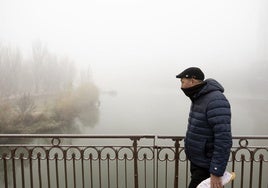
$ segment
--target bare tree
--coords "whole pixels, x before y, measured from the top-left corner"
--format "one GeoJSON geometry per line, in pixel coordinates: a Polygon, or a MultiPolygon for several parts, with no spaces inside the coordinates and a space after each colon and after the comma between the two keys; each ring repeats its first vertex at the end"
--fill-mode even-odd
{"type": "Polygon", "coordinates": [[[61,81],[60,88],[61,90],[72,89],[73,87],[75,77],[76,73],[76,68],[75,70],[74,62],[67,57],[63,57],[65,58],[60,59],[59,64],[60,71],[59,72],[61,76],[61,81]]]}
{"type": "Polygon", "coordinates": [[[45,61],[46,55],[47,57],[48,52],[47,48],[40,42],[42,41],[35,41],[32,46],[33,64],[33,72],[35,87],[35,92],[38,93],[40,92],[40,87],[42,80],[45,75],[41,74],[43,73],[43,68],[45,61]]]}
{"type": "Polygon", "coordinates": [[[37,41],[37,42],[33,44],[33,73],[35,85],[35,91],[36,93],[45,92],[57,92],[61,90],[64,90],[72,87],[75,75],[75,69],[73,61],[66,57],[64,58],[59,58],[55,55],[52,53],[50,53],[44,45],[42,45],[40,41],[37,41]]]}
{"type": "Polygon", "coordinates": [[[10,47],[2,46],[0,46],[0,88],[1,88],[0,92],[0,96],[5,97],[9,97],[9,96],[18,94],[19,90],[18,92],[19,84],[18,86],[19,75],[22,65],[22,57],[20,52],[18,48],[14,49],[10,47]]]}
{"type": "Polygon", "coordinates": [[[34,112],[34,111],[36,107],[35,103],[32,96],[29,94],[25,94],[21,96],[16,102],[17,109],[19,114],[24,115],[28,113],[30,113],[34,112]]]}

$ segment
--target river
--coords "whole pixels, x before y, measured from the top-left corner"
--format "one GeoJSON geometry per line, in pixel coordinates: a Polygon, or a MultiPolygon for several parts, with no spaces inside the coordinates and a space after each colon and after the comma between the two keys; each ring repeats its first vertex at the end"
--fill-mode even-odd
{"type": "MultiPolygon", "coordinates": [[[[93,127],[86,127],[83,131],[84,133],[93,134],[145,134],[168,135],[183,135],[185,134],[189,108],[190,106],[190,100],[184,96],[182,92],[175,89],[164,89],[160,90],[151,90],[151,92],[134,91],[132,90],[120,92],[113,96],[104,94],[100,96],[100,107],[99,122],[93,127]]],[[[268,110],[268,99],[265,98],[244,96],[240,95],[234,95],[227,93],[226,95],[231,104],[232,114],[232,129],[233,135],[267,135],[268,133],[266,117],[266,113],[268,110]]]]}

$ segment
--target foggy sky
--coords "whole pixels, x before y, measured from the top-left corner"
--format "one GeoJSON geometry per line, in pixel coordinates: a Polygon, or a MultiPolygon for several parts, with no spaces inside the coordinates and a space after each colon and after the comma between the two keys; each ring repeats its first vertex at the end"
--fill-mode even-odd
{"type": "Polygon", "coordinates": [[[96,81],[104,87],[110,87],[115,84],[119,84],[118,80],[126,82],[126,86],[133,82],[152,84],[148,79],[161,83],[163,79],[169,84],[174,81],[172,76],[188,66],[198,66],[209,71],[231,65],[235,69],[241,65],[246,66],[258,59],[258,52],[261,41],[260,37],[264,36],[265,26],[263,16],[268,4],[264,1],[239,0],[217,1],[210,0],[200,1],[170,1],[140,0],[112,0],[77,1],[53,0],[46,1],[36,0],[0,0],[0,41],[21,47],[24,52],[30,52],[32,41],[40,40],[47,45],[48,49],[59,54],[66,55],[74,59],[77,64],[85,66],[90,65],[96,81]]]}
{"type": "MultiPolygon", "coordinates": [[[[18,46],[27,57],[31,52],[31,45],[35,40],[39,40],[46,45],[49,50],[57,54],[70,57],[83,69],[90,67],[95,82],[103,90],[115,90],[128,96],[125,102],[138,95],[157,97],[152,103],[167,98],[173,98],[167,104],[179,107],[183,102],[183,107],[188,109],[183,97],[179,90],[179,83],[174,76],[189,66],[197,66],[204,70],[207,77],[213,77],[222,82],[227,84],[227,94],[231,96],[233,94],[226,75],[241,70],[249,71],[256,62],[267,60],[267,12],[268,4],[266,0],[229,0],[223,1],[207,0],[201,1],[197,0],[183,1],[172,0],[168,1],[154,0],[92,0],[88,1],[44,0],[0,0],[0,43],[18,46]]],[[[173,113],[164,120],[172,118],[171,124],[175,124],[176,115],[180,113],[184,116],[186,113],[173,112],[173,108],[164,112],[173,113]]],[[[142,120],[136,123],[146,123],[142,120]]],[[[151,114],[152,119],[157,115],[151,114]]],[[[138,119],[141,114],[136,114],[138,119]]]]}

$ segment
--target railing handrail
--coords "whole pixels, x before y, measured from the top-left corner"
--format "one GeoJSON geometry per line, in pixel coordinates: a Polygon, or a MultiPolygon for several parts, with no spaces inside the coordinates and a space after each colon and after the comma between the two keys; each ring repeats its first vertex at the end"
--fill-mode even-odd
{"type": "MultiPolygon", "coordinates": [[[[176,139],[183,138],[186,136],[180,135],[166,135],[148,134],[0,134],[0,137],[11,138],[17,137],[34,138],[41,138],[39,137],[48,138],[54,137],[61,138],[167,138],[172,139],[172,138],[176,139]]],[[[231,137],[234,139],[239,139],[243,138],[254,139],[268,139],[268,135],[235,135],[231,137]]]]}

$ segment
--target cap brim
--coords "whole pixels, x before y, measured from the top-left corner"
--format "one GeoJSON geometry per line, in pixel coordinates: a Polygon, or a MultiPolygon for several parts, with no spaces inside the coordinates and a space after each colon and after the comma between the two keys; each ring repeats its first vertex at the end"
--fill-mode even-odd
{"type": "Polygon", "coordinates": [[[183,77],[182,74],[178,74],[177,76],[176,74],[176,78],[182,78],[183,77]]]}

